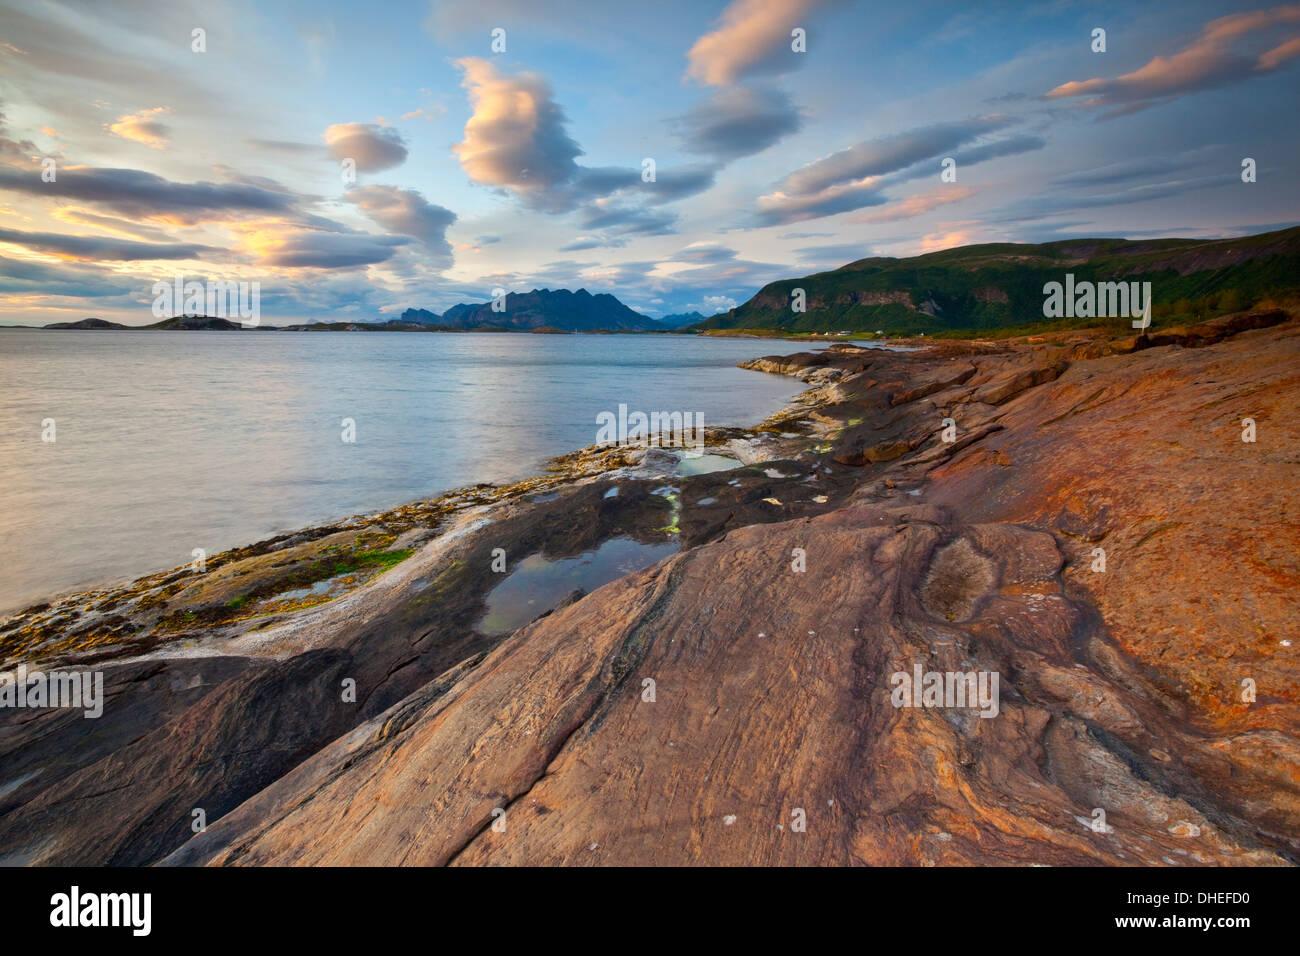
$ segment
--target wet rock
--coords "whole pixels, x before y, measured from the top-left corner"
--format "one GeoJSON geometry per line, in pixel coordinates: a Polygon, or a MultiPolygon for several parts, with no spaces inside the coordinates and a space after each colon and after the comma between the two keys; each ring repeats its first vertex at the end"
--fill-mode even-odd
{"type": "MultiPolygon", "coordinates": [[[[698,864],[944,864],[1025,861],[1059,864],[1156,862],[1190,839],[1173,825],[1181,819],[1201,828],[1197,850],[1207,862],[1282,862],[1231,826],[1212,822],[1188,801],[1166,795],[1157,770],[1133,763],[1135,750],[1118,737],[1096,737],[1070,711],[1071,687],[1053,692],[1023,674],[1067,669],[1088,612],[1065,595],[1051,536],[1010,525],[966,529],[943,522],[936,510],[854,507],[813,519],[745,529],[616,582],[537,622],[494,651],[438,698],[412,700],[400,733],[377,738],[385,715],[325,749],[171,855],[170,864],[698,864]],[[998,717],[982,718],[974,710],[894,706],[894,673],[963,668],[1003,675],[998,717]],[[941,606],[976,610],[967,621],[935,622],[915,590],[936,565],[929,596],[941,606]],[[1020,589],[990,596],[988,607],[971,601],[999,581],[1018,582],[1020,589]],[[808,571],[791,574],[786,557],[799,546],[808,547],[808,571]],[[1107,806],[1108,833],[1079,824],[1107,806]],[[806,832],[784,829],[797,809],[807,816],[806,832]],[[644,696],[647,677],[656,683],[653,703],[644,696]]],[[[1126,689],[1101,679],[1097,686],[1143,715],[1136,735],[1179,733],[1169,719],[1126,689]]]]}
{"type": "MultiPolygon", "coordinates": [[[[589,448],[557,460],[554,474],[514,486],[461,490],[457,502],[430,502],[223,557],[206,584],[166,571],[121,594],[96,592],[23,617],[0,634],[6,648],[55,648],[83,606],[119,627],[182,610],[245,567],[283,564],[339,533],[432,534],[396,569],[352,593],[235,635],[203,628],[151,650],[167,659],[112,663],[114,703],[96,729],[53,716],[0,723],[0,745],[19,762],[0,806],[0,838],[12,863],[616,864],[1273,864],[1300,861],[1300,675],[1293,662],[1293,596],[1300,588],[1293,477],[1300,434],[1300,327],[1249,313],[1130,343],[1067,332],[1042,343],[937,343],[913,353],[833,349],[748,364],[821,383],[767,423],[752,465],[701,476],[637,477],[643,453],[589,448]],[[494,638],[472,630],[493,585],[492,549],[567,558],[615,535],[681,537],[677,555],[571,599],[514,633],[494,638]],[[997,707],[898,705],[896,676],[998,675],[997,707]],[[349,710],[338,698],[344,675],[365,692],[349,710]],[[208,832],[191,834],[189,811],[208,808],[208,832]],[[1242,418],[1256,421],[1256,442],[1242,442],[1242,418]],[[956,421],[956,441],[940,439],[942,418],[956,421]],[[789,827],[795,809],[806,813],[806,831],[789,827]]],[[[137,653],[131,637],[106,638],[96,653],[137,653]]],[[[757,435],[728,431],[713,450],[751,442],[757,435]]]]}

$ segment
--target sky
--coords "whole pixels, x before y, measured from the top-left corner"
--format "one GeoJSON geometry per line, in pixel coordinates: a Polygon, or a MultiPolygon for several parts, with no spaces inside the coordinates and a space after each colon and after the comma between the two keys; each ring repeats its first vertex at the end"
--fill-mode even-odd
{"type": "Polygon", "coordinates": [[[1300,81],[1300,4],[1164,3],[871,3],[848,0],[470,0],[466,2],[190,2],[186,0],[0,0],[0,324],[41,324],[93,316],[135,325],[153,323],[154,283],[176,280],[259,282],[261,323],[389,320],[410,306],[440,312],[459,302],[486,302],[496,289],[568,288],[611,293],[645,315],[726,311],[768,282],[823,271],[870,255],[907,256],[976,242],[1038,242],[1081,236],[1239,236],[1300,223],[1297,104],[1300,81]],[[1255,182],[1243,182],[1244,159],[1254,159],[1255,182]]]}

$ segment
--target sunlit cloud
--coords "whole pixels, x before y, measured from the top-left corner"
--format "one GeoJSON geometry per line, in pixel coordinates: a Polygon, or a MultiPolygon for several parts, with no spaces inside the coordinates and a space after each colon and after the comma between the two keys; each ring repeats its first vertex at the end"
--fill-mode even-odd
{"type": "Polygon", "coordinates": [[[388,261],[402,248],[415,240],[402,236],[377,236],[361,232],[304,229],[293,223],[281,221],[265,221],[236,224],[230,228],[240,237],[242,249],[256,257],[263,265],[288,268],[353,269],[388,261]]]}
{"type": "Polygon", "coordinates": [[[170,238],[163,230],[141,223],[126,219],[98,214],[75,207],[59,207],[51,211],[51,217],[73,225],[86,226],[129,238],[138,239],[149,242],[167,242],[170,238]]]}
{"type": "Polygon", "coordinates": [[[29,232],[0,228],[0,243],[9,243],[27,248],[68,258],[90,261],[169,260],[200,258],[203,254],[220,251],[209,246],[183,243],[148,243],[104,237],[80,236],[40,232],[29,232]]]}
{"type": "Polygon", "coordinates": [[[1112,79],[1096,78],[1060,84],[1045,94],[1048,99],[1087,97],[1083,105],[1091,107],[1128,105],[1132,107],[1147,101],[1218,87],[1271,72],[1300,56],[1300,36],[1279,37],[1279,31],[1291,31],[1300,25],[1300,5],[1286,5],[1267,10],[1238,13],[1216,19],[1205,24],[1196,40],[1172,55],[1155,57],[1139,69],[1112,79]]]}
{"type": "Polygon", "coordinates": [[[506,189],[543,206],[547,190],[574,180],[578,173],[576,159],[583,152],[567,132],[565,115],[544,78],[535,73],[503,74],[487,61],[479,58],[464,58],[456,62],[464,72],[463,85],[468,91],[473,113],[465,125],[463,140],[453,146],[463,169],[473,182],[506,189]]]}
{"type": "Polygon", "coordinates": [[[875,223],[899,221],[922,215],[947,204],[962,201],[975,195],[979,191],[972,187],[951,184],[940,187],[931,192],[916,194],[888,205],[880,210],[851,217],[850,221],[861,223],[875,223]]]}
{"type": "Polygon", "coordinates": [[[187,224],[260,213],[292,211],[302,198],[286,191],[244,183],[176,182],[143,170],[71,165],[59,168],[56,181],[47,183],[29,170],[0,166],[0,188],[45,198],[66,199],[95,203],[125,216],[187,224]]]}
{"type": "Polygon", "coordinates": [[[708,85],[725,85],[750,74],[782,71],[795,68],[801,55],[792,50],[792,30],[802,27],[807,30],[806,16],[825,0],[734,0],[723,12],[715,29],[699,38],[688,52],[688,76],[708,85]]]}
{"type": "Polygon", "coordinates": [[[167,107],[156,107],[120,117],[108,127],[111,133],[120,137],[159,150],[165,149],[171,132],[170,127],[157,118],[170,112],[167,107]]]}
{"type": "Polygon", "coordinates": [[[918,245],[920,253],[934,252],[969,244],[975,241],[975,233],[966,229],[944,231],[928,234],[921,238],[918,245]]]}

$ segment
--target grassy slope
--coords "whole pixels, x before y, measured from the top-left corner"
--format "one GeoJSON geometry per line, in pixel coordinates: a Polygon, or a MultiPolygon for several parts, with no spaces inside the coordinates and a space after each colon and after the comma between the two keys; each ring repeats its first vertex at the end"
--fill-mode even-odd
{"type": "MultiPolygon", "coordinates": [[[[1159,240],[1086,239],[1037,244],[989,244],[961,247],[904,259],[878,258],[859,260],[832,271],[769,284],[744,305],[699,324],[698,329],[782,329],[792,331],[884,331],[890,334],[991,332],[1013,328],[1033,330],[1103,325],[1098,319],[1045,320],[1042,313],[1045,282],[1063,282],[1068,271],[1079,281],[1151,281],[1153,296],[1152,326],[1192,321],[1270,301],[1295,303],[1300,297],[1300,226],[1286,230],[1238,239],[1216,240],[1163,239],[1159,240]],[[806,290],[807,312],[794,314],[789,305],[794,288],[806,290]]],[[[1128,327],[1129,319],[1110,319],[1118,327],[1128,327]]]]}

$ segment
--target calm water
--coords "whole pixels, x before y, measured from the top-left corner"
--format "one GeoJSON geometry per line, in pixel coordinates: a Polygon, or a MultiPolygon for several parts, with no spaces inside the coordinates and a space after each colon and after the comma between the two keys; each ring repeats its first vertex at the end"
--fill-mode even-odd
{"type": "Polygon", "coordinates": [[[677,336],[583,335],[148,332],[116,333],[4,330],[0,332],[0,614],[71,589],[119,581],[188,563],[195,547],[210,554],[304,526],[385,508],[479,481],[504,482],[536,473],[547,458],[596,441],[596,415],[626,402],[630,410],[700,412],[706,425],[752,425],[780,407],[804,386],[792,379],[737,369],[734,363],[754,356],[802,350],[795,342],[677,336]],[[56,442],[42,442],[42,419],[55,419],[56,442]],[[344,418],[355,420],[355,443],[341,441],[344,418]]]}
{"type": "Polygon", "coordinates": [[[509,575],[488,595],[486,612],[474,626],[484,634],[506,634],[531,621],[576,590],[588,593],[618,578],[651,565],[678,550],[680,543],[674,540],[643,544],[629,538],[615,537],[605,541],[595,549],[569,558],[548,559],[539,554],[530,555],[517,563],[509,575]]]}

